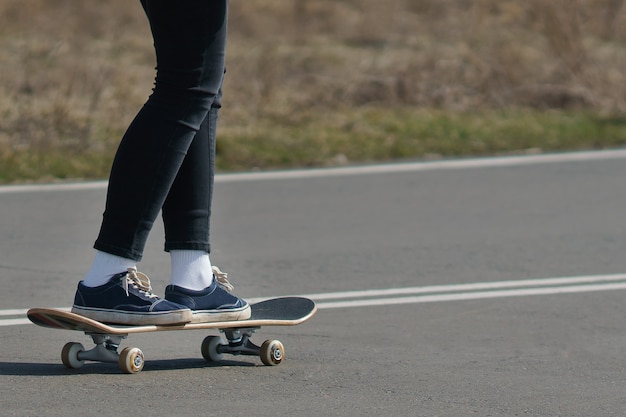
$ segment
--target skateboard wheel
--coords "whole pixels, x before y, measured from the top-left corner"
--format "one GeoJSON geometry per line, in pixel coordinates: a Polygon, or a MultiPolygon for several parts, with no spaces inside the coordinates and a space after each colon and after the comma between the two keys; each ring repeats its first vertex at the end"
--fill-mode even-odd
{"type": "Polygon", "coordinates": [[[266,340],[262,345],[260,349],[260,356],[261,360],[265,365],[270,366],[274,366],[280,364],[284,359],[285,354],[285,350],[283,345],[280,341],[276,340],[266,340]]]}
{"type": "Polygon", "coordinates": [[[61,355],[62,362],[67,368],[72,369],[76,369],[81,367],[84,365],[84,361],[78,358],[78,354],[85,350],[82,344],[74,342],[70,342],[65,344],[62,350],[61,355]]]}
{"type": "Polygon", "coordinates": [[[142,351],[138,348],[134,347],[125,347],[122,351],[119,356],[118,363],[121,370],[125,373],[138,373],[143,369],[144,365],[144,355],[142,351]]]}
{"type": "Polygon", "coordinates": [[[222,360],[223,354],[218,352],[218,347],[223,344],[223,339],[219,336],[207,336],[203,341],[201,345],[201,351],[202,355],[207,361],[212,362],[218,362],[222,360]]]}

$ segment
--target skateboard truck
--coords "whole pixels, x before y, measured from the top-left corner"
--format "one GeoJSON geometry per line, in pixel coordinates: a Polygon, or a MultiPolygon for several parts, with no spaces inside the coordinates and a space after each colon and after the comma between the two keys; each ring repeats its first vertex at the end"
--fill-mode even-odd
{"type": "Polygon", "coordinates": [[[260,347],[256,345],[249,340],[252,335],[258,328],[251,328],[247,329],[236,329],[222,330],[228,341],[228,345],[219,345],[217,348],[218,353],[226,353],[234,355],[242,355],[259,356],[260,352],[260,347]]]}
{"type": "Polygon", "coordinates": [[[107,363],[117,363],[123,372],[128,373],[135,373],[141,371],[144,365],[144,354],[139,348],[133,347],[124,348],[119,354],[118,349],[121,342],[128,335],[112,335],[84,332],[91,337],[95,345],[91,350],[85,350],[81,343],[71,342],[66,344],[62,349],[61,358],[64,365],[68,368],[73,369],[82,367],[85,361],[91,361],[107,363]]]}
{"type": "Polygon", "coordinates": [[[280,364],[284,359],[284,354],[285,350],[283,344],[277,340],[266,340],[260,347],[250,341],[250,338],[259,327],[252,327],[248,328],[224,329],[219,330],[225,335],[228,342],[226,345],[221,336],[207,336],[203,341],[201,347],[201,352],[204,358],[210,362],[217,362],[222,360],[224,354],[258,356],[265,365],[271,366],[280,364]]]}
{"type": "Polygon", "coordinates": [[[92,361],[118,363],[119,355],[117,351],[120,345],[122,340],[126,338],[126,336],[96,334],[90,333],[85,333],[90,336],[96,346],[90,350],[79,352],[77,356],[79,360],[87,360],[92,361]]]}

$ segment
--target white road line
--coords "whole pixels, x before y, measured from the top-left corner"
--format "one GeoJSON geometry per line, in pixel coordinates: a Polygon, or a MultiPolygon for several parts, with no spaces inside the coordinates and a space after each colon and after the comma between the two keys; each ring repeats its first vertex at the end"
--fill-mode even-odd
{"type": "MultiPolygon", "coordinates": [[[[23,316],[27,314],[28,309],[9,309],[7,310],[0,310],[0,317],[5,316],[23,316]]],[[[58,307],[58,309],[68,311],[70,311],[70,307],[58,307]]]]}
{"type": "Polygon", "coordinates": [[[457,301],[487,299],[541,295],[549,295],[575,293],[580,293],[615,290],[622,290],[626,289],[626,283],[586,285],[551,288],[522,289],[495,291],[488,291],[460,293],[430,295],[381,299],[354,300],[347,301],[327,302],[318,303],[318,309],[324,309],[349,308],[369,306],[384,306],[406,304],[413,304],[452,301],[457,301]]]}
{"type": "Polygon", "coordinates": [[[474,168],[505,167],[565,162],[622,159],[626,159],[626,149],[610,150],[528,155],[493,157],[427,161],[346,167],[314,169],[304,169],[272,172],[224,174],[215,179],[219,182],[234,182],[306,178],[315,178],[377,174],[402,173],[424,171],[470,169],[474,168]]]}
{"type": "Polygon", "coordinates": [[[0,194],[20,193],[39,192],[45,192],[81,190],[92,190],[105,189],[108,183],[105,181],[97,181],[95,182],[63,183],[39,184],[17,185],[10,185],[0,186],[0,194]]]}
{"type": "MultiPolygon", "coordinates": [[[[461,284],[358,291],[352,291],[304,295],[317,301],[319,309],[351,308],[369,306],[382,306],[439,302],[547,295],[582,293],[603,291],[626,290],[626,274],[613,274],[611,275],[596,275],[572,277],[554,278],[461,284]]],[[[23,309],[11,309],[9,310],[0,310],[0,317],[11,317],[0,319],[0,327],[26,324],[30,323],[24,316],[27,310],[23,309]]],[[[251,303],[263,300],[255,298],[247,300],[251,303]]]]}
{"type": "MultiPolygon", "coordinates": [[[[258,172],[226,174],[217,174],[215,181],[219,183],[246,182],[254,181],[334,177],[360,175],[398,173],[425,171],[470,169],[479,168],[520,166],[553,163],[626,159],[626,149],[546,154],[458,159],[450,160],[441,160],[345,167],[258,172]]],[[[0,194],[49,191],[94,190],[103,189],[107,186],[107,181],[98,181],[96,182],[14,185],[0,186],[0,194]]]]}
{"type": "Polygon", "coordinates": [[[609,282],[626,282],[626,274],[612,274],[610,275],[597,275],[573,277],[553,278],[521,280],[461,284],[434,286],[410,287],[403,288],[385,289],[328,293],[303,295],[303,296],[317,300],[375,297],[385,297],[397,295],[424,294],[432,293],[461,292],[476,291],[480,290],[533,287],[562,286],[576,284],[585,284],[609,282]]]}
{"type": "Polygon", "coordinates": [[[0,310],[0,316],[12,316],[25,315],[27,311],[26,309],[10,309],[8,310],[0,310]]]}
{"type": "Polygon", "coordinates": [[[25,318],[21,319],[4,319],[0,320],[0,327],[9,326],[20,325],[31,324],[30,320],[26,319],[28,318],[25,318]]]}

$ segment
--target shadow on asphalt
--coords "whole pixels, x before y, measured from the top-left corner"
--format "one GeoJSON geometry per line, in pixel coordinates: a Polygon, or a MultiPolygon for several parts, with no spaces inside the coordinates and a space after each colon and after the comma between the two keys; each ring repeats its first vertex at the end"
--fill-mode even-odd
{"type": "MultiPolygon", "coordinates": [[[[0,362],[0,375],[13,376],[60,376],[94,374],[121,374],[119,367],[115,364],[101,363],[86,363],[83,367],[76,369],[67,369],[62,363],[35,363],[13,362],[0,362]]],[[[146,362],[142,372],[188,369],[235,367],[247,367],[264,366],[259,363],[234,361],[223,361],[212,363],[197,359],[173,359],[171,360],[151,360],[146,362]]]]}

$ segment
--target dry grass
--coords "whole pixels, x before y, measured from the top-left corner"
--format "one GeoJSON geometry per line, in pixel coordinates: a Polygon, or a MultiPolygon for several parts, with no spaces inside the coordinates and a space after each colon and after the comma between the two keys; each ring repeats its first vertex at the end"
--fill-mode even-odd
{"type": "Polygon", "coordinates": [[[315,105],[330,107],[374,105],[412,105],[457,111],[508,106],[524,106],[536,108],[586,108],[604,112],[623,113],[626,109],[626,54],[624,48],[626,37],[626,13],[620,0],[535,0],[523,2],[518,0],[393,0],[386,2],[370,0],[320,0],[315,2],[278,0],[249,2],[234,13],[233,23],[234,33],[231,52],[231,79],[238,80],[237,88],[242,96],[255,97],[251,104],[273,112],[275,105],[266,106],[268,98],[293,110],[294,103],[306,108],[315,105]],[[252,91],[240,80],[256,80],[260,87],[252,91]],[[236,30],[239,22],[244,30],[236,30]]]}
{"type": "MultiPolygon", "coordinates": [[[[372,117],[372,109],[410,119],[416,109],[454,114],[485,114],[491,111],[542,112],[546,109],[595,115],[614,124],[626,111],[626,7],[621,0],[318,0],[232,0],[225,108],[222,117],[221,167],[246,167],[246,160],[231,165],[226,158],[233,143],[252,146],[245,151],[254,157],[249,162],[262,167],[294,164],[253,146],[276,134],[295,135],[302,126],[310,140],[316,139],[311,125],[325,130],[326,122],[347,133],[360,117],[372,117]],[[272,161],[264,165],[263,153],[272,161]]],[[[0,181],[82,176],[100,177],[106,174],[112,153],[126,126],[150,92],[154,65],[148,28],[138,1],[118,0],[79,3],[74,0],[3,0],[0,4],[0,156],[0,181]]],[[[334,154],[304,159],[309,164],[335,163],[334,154]]],[[[393,157],[362,154],[354,151],[349,158],[373,159],[393,157]]],[[[351,147],[363,148],[356,133],[351,147]]],[[[416,147],[413,158],[430,152],[416,147]]],[[[595,137],[592,146],[602,146],[595,137]]]]}

